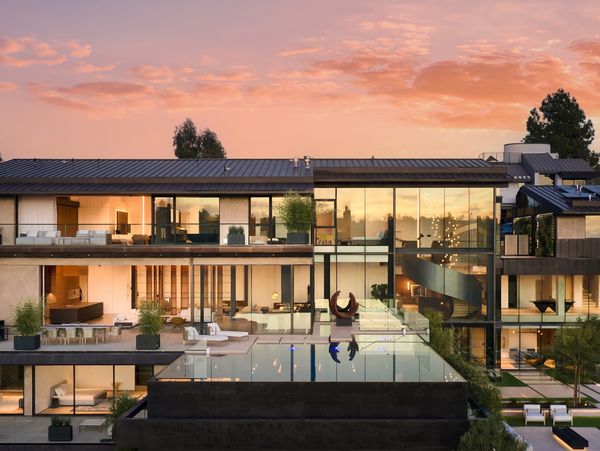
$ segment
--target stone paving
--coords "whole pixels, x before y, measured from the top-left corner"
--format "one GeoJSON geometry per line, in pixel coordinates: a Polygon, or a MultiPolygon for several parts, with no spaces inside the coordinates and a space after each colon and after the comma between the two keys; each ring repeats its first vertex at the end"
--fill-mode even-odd
{"type": "MultiPolygon", "coordinates": [[[[4,416],[0,416],[0,444],[5,444],[10,443],[14,444],[21,443],[48,443],[48,427],[51,421],[50,417],[4,416]]],[[[101,439],[109,438],[106,426],[100,432],[99,428],[85,428],[80,432],[78,427],[80,422],[86,419],[104,417],[93,417],[87,416],[71,417],[70,416],[73,428],[73,441],[64,443],[99,443],[101,439]]]]}
{"type": "MultiPolygon", "coordinates": [[[[535,451],[561,451],[568,449],[558,439],[553,436],[551,428],[537,427],[514,427],[513,429],[518,433],[532,446],[535,451]]],[[[586,449],[590,451],[600,451],[600,429],[587,427],[575,427],[572,429],[588,440],[590,446],[586,449]]]]}

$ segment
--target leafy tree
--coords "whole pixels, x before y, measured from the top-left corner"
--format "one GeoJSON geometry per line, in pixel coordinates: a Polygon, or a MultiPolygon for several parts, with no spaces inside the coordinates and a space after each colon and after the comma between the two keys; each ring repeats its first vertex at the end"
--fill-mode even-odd
{"type": "Polygon", "coordinates": [[[193,121],[188,117],[183,123],[175,127],[172,144],[173,143],[174,152],[177,158],[225,158],[227,154],[216,133],[208,128],[199,133],[193,121]]]}
{"type": "Polygon", "coordinates": [[[531,110],[526,125],[528,134],[523,138],[523,143],[541,143],[550,144],[553,151],[558,153],[561,158],[581,158],[587,160],[592,167],[597,167],[599,160],[599,155],[588,148],[594,140],[595,133],[592,121],[588,119],[574,97],[562,89],[560,89],[554,93],[546,96],[539,109],[535,108],[531,110]]]}
{"type": "Polygon", "coordinates": [[[196,145],[199,150],[200,154],[200,158],[226,158],[226,152],[218,137],[216,133],[211,130],[207,128],[198,136],[196,145]]]}
{"type": "Polygon", "coordinates": [[[600,363],[600,321],[595,317],[590,317],[584,320],[578,319],[573,327],[564,327],[556,334],[551,351],[551,355],[555,360],[557,368],[563,371],[573,385],[574,389],[573,402],[575,406],[579,405],[581,400],[581,394],[580,387],[581,383],[591,379],[594,374],[596,366],[600,363]]]}
{"type": "Polygon", "coordinates": [[[524,443],[516,440],[504,427],[503,422],[501,417],[497,415],[492,415],[486,419],[473,421],[471,428],[462,436],[458,448],[459,451],[470,451],[474,450],[487,451],[524,451],[528,448],[524,443]]]}
{"type": "Polygon", "coordinates": [[[173,145],[176,158],[197,158],[200,156],[198,151],[197,144],[198,135],[196,127],[192,120],[187,117],[183,123],[175,127],[173,138],[173,145]]]}

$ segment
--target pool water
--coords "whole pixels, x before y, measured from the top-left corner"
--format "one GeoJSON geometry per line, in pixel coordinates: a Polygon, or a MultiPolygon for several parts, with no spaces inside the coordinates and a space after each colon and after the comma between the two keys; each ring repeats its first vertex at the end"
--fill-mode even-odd
{"type": "Polygon", "coordinates": [[[185,379],[209,382],[252,382],[404,382],[465,382],[462,377],[418,336],[356,336],[355,341],[325,344],[254,344],[246,354],[233,354],[222,356],[193,355],[187,354],[180,357],[156,376],[157,381],[185,379]]]}

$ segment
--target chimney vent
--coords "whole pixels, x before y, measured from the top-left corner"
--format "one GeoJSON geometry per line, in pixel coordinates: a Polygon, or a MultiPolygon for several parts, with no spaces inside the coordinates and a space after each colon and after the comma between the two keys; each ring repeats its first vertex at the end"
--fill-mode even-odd
{"type": "Polygon", "coordinates": [[[309,169],[310,167],[310,156],[304,156],[304,161],[305,169],[309,169]]]}

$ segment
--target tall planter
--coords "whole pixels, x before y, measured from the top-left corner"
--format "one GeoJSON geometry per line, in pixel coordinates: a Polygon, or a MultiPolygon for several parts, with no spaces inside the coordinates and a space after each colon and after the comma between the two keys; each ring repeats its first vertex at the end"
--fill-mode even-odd
{"type": "Polygon", "coordinates": [[[308,244],[309,242],[309,233],[305,232],[288,232],[287,237],[287,244],[308,244]]]}
{"type": "Polygon", "coordinates": [[[244,234],[234,233],[235,234],[229,233],[227,236],[228,241],[227,244],[230,245],[244,245],[245,243],[245,236],[244,234]]]}
{"type": "Polygon", "coordinates": [[[156,350],[160,348],[160,342],[161,342],[159,334],[140,334],[136,336],[136,350],[156,350]]]}
{"type": "Polygon", "coordinates": [[[64,426],[54,426],[50,425],[48,428],[48,441],[72,441],[73,437],[73,432],[72,425],[64,426]]]}
{"type": "Polygon", "coordinates": [[[35,350],[40,348],[40,334],[35,334],[37,335],[27,336],[15,335],[13,340],[15,350],[35,350]]]}

